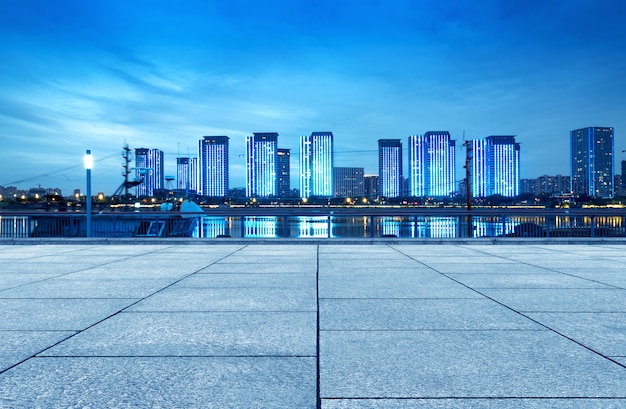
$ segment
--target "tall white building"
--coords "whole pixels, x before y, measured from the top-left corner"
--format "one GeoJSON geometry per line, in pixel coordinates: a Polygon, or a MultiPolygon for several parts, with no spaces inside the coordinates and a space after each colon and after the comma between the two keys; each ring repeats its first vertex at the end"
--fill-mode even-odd
{"type": "Polygon", "coordinates": [[[157,149],[137,148],[135,151],[135,160],[136,176],[138,179],[142,179],[142,183],[136,186],[136,194],[138,197],[147,196],[154,196],[154,189],[160,189],[164,188],[164,155],[163,151],[157,149]]]}
{"type": "Polygon", "coordinates": [[[435,132],[430,131],[422,135],[413,135],[408,138],[409,148],[409,196],[422,197],[426,196],[437,197],[449,196],[455,192],[455,142],[447,131],[435,132]]]}
{"type": "Polygon", "coordinates": [[[246,171],[246,197],[269,197],[278,195],[278,150],[277,143],[278,133],[255,133],[247,138],[246,171]]]}
{"type": "Polygon", "coordinates": [[[177,189],[182,190],[186,190],[192,192],[198,192],[198,162],[197,158],[183,157],[179,157],[177,160],[177,189]]]}
{"type": "Polygon", "coordinates": [[[398,139],[380,139],[378,142],[379,166],[378,191],[379,196],[389,198],[401,197],[403,193],[402,152],[402,142],[398,139]]]}
{"type": "Polygon", "coordinates": [[[472,197],[484,197],[492,195],[499,195],[507,197],[513,197],[520,194],[520,144],[515,142],[515,136],[490,136],[486,138],[471,141],[471,155],[470,168],[472,197]]]}
{"type": "Polygon", "coordinates": [[[223,197],[228,195],[229,183],[229,138],[226,136],[205,136],[199,142],[199,165],[200,185],[199,194],[211,197],[223,197]]]}
{"type": "Polygon", "coordinates": [[[332,132],[314,132],[309,136],[301,136],[300,141],[300,193],[301,197],[306,198],[313,196],[324,197],[331,197],[334,195],[333,180],[334,154],[333,149],[333,136],[332,132]]]}

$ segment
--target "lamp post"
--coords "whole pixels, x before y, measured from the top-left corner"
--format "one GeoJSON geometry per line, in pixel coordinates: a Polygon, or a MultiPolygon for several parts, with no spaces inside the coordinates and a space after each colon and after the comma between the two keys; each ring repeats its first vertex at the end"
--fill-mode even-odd
{"type": "Polygon", "coordinates": [[[86,236],[91,237],[92,208],[91,195],[91,170],[93,166],[93,158],[91,154],[91,150],[87,150],[84,159],[84,164],[86,171],[86,236]]]}

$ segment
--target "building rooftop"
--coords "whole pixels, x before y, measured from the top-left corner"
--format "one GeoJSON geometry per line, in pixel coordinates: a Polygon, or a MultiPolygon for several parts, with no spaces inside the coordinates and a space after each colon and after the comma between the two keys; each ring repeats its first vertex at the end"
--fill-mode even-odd
{"type": "Polygon", "coordinates": [[[591,244],[543,244],[539,241],[513,245],[457,244],[421,245],[417,242],[357,245],[335,242],[292,245],[285,242],[220,242],[208,245],[190,245],[164,241],[133,245],[76,240],[75,244],[0,245],[0,408],[64,407],[289,408],[626,408],[626,245],[608,240],[591,244]]]}

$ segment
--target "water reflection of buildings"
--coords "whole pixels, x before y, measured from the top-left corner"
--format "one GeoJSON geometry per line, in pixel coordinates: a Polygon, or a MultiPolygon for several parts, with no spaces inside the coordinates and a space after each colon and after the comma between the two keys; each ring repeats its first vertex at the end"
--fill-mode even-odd
{"type": "MultiPolygon", "coordinates": [[[[525,236],[524,232],[548,234],[552,236],[579,235],[591,235],[592,228],[596,235],[623,236],[624,224],[622,217],[596,217],[592,219],[586,216],[557,216],[548,218],[544,216],[515,216],[503,218],[498,216],[474,216],[469,227],[466,216],[431,217],[427,216],[344,216],[302,216],[285,217],[269,216],[223,217],[204,216],[200,224],[201,228],[192,236],[204,238],[224,237],[267,238],[288,237],[293,238],[356,238],[379,237],[418,238],[445,238],[476,237],[499,237],[514,235],[525,236]]],[[[2,227],[7,228],[4,219],[2,227]]],[[[11,230],[19,230],[14,225],[11,230]]]]}

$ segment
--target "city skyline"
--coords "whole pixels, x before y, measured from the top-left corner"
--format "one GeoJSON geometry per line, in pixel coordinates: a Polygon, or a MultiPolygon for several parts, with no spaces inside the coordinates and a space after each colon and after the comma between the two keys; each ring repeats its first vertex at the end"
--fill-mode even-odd
{"type": "MultiPolygon", "coordinates": [[[[274,130],[281,134],[281,148],[297,149],[299,136],[316,129],[329,129],[335,134],[335,167],[362,166],[367,174],[377,174],[376,140],[402,138],[431,129],[446,129],[457,142],[494,135],[515,135],[524,152],[521,167],[521,178],[569,173],[569,154],[556,155],[569,149],[569,131],[585,127],[608,126],[615,128],[615,163],[626,158],[620,132],[626,128],[626,53],[626,3],[606,0],[577,0],[554,2],[486,0],[479,5],[469,0],[448,2],[399,0],[388,2],[341,1],[287,2],[271,0],[263,2],[186,1],[184,5],[138,1],[131,4],[118,0],[85,2],[32,0],[27,2],[4,2],[0,7],[0,87],[0,138],[5,154],[0,165],[0,185],[28,188],[39,184],[69,190],[86,188],[82,157],[87,148],[94,154],[93,189],[111,194],[121,182],[123,145],[157,147],[165,153],[166,175],[176,175],[176,158],[192,156],[202,135],[228,135],[230,139],[230,187],[245,187],[245,138],[258,130],[274,130]],[[260,29],[259,22],[272,29],[260,29]]],[[[296,175],[297,161],[292,159],[291,187],[298,186],[296,175]]],[[[461,179],[459,159],[465,155],[457,146],[457,179],[461,179]]]]}

